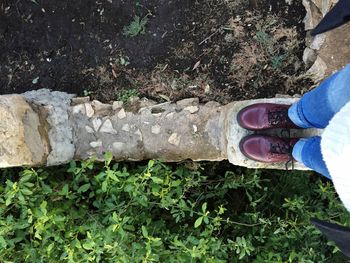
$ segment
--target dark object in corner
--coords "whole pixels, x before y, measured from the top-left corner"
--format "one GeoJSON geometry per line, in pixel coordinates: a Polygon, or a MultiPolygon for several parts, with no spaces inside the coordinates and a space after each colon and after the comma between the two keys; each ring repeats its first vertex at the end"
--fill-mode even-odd
{"type": "Polygon", "coordinates": [[[325,16],[317,26],[316,28],[311,31],[311,35],[314,36],[318,34],[320,34],[333,29],[342,25],[350,21],[350,0],[339,0],[339,1],[325,16]]]}
{"type": "Polygon", "coordinates": [[[311,219],[311,222],[330,240],[334,241],[338,247],[342,252],[345,256],[350,257],[350,228],[327,222],[317,219],[311,219]]]}

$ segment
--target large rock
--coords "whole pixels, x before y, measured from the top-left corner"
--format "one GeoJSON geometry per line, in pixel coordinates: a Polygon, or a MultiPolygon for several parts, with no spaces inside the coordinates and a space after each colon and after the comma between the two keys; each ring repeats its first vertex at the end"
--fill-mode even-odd
{"type": "MultiPolygon", "coordinates": [[[[306,65],[311,67],[308,72],[315,81],[317,82],[332,74],[333,72],[337,71],[350,62],[350,24],[345,24],[345,25],[314,37],[308,35],[306,39],[307,47],[304,52],[304,56],[303,58],[306,65]]],[[[303,0],[303,3],[306,9],[307,14],[304,20],[305,26],[305,30],[310,30],[316,27],[321,20],[329,11],[338,0],[303,0]]]]}
{"type": "Polygon", "coordinates": [[[44,119],[42,119],[38,113],[34,111],[32,107],[22,96],[16,95],[4,95],[0,97],[0,167],[22,166],[29,165],[31,166],[46,165],[47,158],[49,151],[49,147],[47,133],[48,126],[44,119]]]}

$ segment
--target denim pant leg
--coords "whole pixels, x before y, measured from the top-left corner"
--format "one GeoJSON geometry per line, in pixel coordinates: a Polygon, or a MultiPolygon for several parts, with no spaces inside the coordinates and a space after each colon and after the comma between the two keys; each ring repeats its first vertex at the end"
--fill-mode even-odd
{"type": "Polygon", "coordinates": [[[345,68],[332,75],[324,81],[316,88],[307,93],[296,103],[291,106],[288,112],[289,118],[298,126],[302,128],[325,128],[334,115],[348,102],[350,101],[350,63],[345,68]]]}
{"type": "Polygon", "coordinates": [[[328,170],[324,161],[322,157],[321,150],[320,142],[322,137],[316,136],[304,139],[301,139],[294,145],[292,154],[294,159],[302,163],[307,167],[321,174],[331,180],[328,170]]]}

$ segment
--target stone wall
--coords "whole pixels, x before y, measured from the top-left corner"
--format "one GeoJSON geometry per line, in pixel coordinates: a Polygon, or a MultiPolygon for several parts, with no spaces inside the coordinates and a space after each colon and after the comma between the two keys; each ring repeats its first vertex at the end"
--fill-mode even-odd
{"type": "MultiPolygon", "coordinates": [[[[273,102],[290,104],[298,100],[291,98],[280,98],[233,102],[224,106],[214,102],[200,104],[198,98],[186,99],[173,103],[169,102],[158,104],[150,100],[134,98],[126,104],[120,101],[116,101],[110,104],[104,104],[96,100],[92,101],[87,97],[78,98],[66,93],[43,89],[35,91],[31,91],[20,95],[8,95],[0,96],[1,132],[0,167],[23,166],[49,166],[67,163],[71,160],[83,160],[93,157],[101,161],[105,152],[111,152],[117,161],[126,160],[134,161],[150,159],[158,159],[168,162],[174,162],[190,159],[196,161],[204,160],[211,161],[218,161],[227,159],[234,164],[254,168],[265,168],[284,169],[284,164],[265,164],[246,159],[239,151],[239,143],[242,138],[252,133],[238,126],[236,119],[237,112],[242,108],[252,103],[261,102],[273,102]]],[[[291,132],[294,137],[306,137],[319,133],[313,130],[296,130],[291,132]]],[[[307,169],[300,164],[296,164],[295,169],[307,169]]]]}

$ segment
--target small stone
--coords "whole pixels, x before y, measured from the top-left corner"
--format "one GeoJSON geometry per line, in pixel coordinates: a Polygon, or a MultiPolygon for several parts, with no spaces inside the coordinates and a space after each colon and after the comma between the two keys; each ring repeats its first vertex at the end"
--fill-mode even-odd
{"type": "Polygon", "coordinates": [[[173,112],[171,112],[167,114],[166,117],[168,119],[172,119],[173,118],[175,113],[173,112]]]}
{"type": "Polygon", "coordinates": [[[112,108],[114,111],[118,109],[121,109],[122,108],[124,103],[122,102],[124,101],[114,101],[112,107],[112,108]]]}
{"type": "Polygon", "coordinates": [[[117,132],[113,127],[112,123],[108,118],[103,124],[100,129],[100,132],[113,134],[117,134],[117,132]]]}
{"type": "Polygon", "coordinates": [[[318,56],[315,62],[311,68],[306,72],[311,75],[311,78],[315,81],[313,82],[317,82],[324,78],[327,69],[327,65],[324,61],[320,56],[318,56]]]}
{"type": "Polygon", "coordinates": [[[92,129],[90,126],[85,126],[86,131],[89,133],[94,133],[93,127],[92,129]]]}
{"type": "Polygon", "coordinates": [[[122,130],[126,132],[129,132],[130,130],[130,125],[129,124],[125,124],[122,126],[122,130]]]}
{"type": "Polygon", "coordinates": [[[315,36],[310,46],[311,49],[316,50],[320,50],[321,47],[324,43],[326,39],[326,34],[320,34],[316,36],[315,36]]]}
{"type": "Polygon", "coordinates": [[[89,97],[75,97],[77,98],[72,98],[71,100],[71,104],[72,106],[82,104],[87,103],[91,100],[90,99],[89,97]]]}
{"type": "Polygon", "coordinates": [[[199,99],[197,98],[187,98],[189,99],[184,99],[177,102],[175,103],[179,106],[183,108],[185,107],[198,105],[199,103],[199,99]]]}
{"type": "Polygon", "coordinates": [[[168,142],[171,144],[177,146],[180,144],[181,139],[181,135],[176,134],[178,133],[174,133],[169,137],[168,142]]]}
{"type": "Polygon", "coordinates": [[[150,100],[146,98],[142,98],[140,101],[140,108],[149,107],[156,105],[156,102],[152,100],[150,100]]]}
{"type": "Polygon", "coordinates": [[[115,142],[111,145],[113,145],[113,149],[116,151],[121,152],[124,148],[125,147],[125,143],[121,142],[115,142]]]}
{"type": "Polygon", "coordinates": [[[195,125],[193,125],[193,132],[196,133],[197,133],[198,129],[199,128],[195,125]]]}
{"type": "Polygon", "coordinates": [[[90,103],[85,103],[84,106],[85,104],[85,108],[87,117],[91,118],[94,114],[94,111],[90,103]]]}
{"type": "Polygon", "coordinates": [[[152,113],[153,116],[158,118],[159,117],[163,116],[162,115],[162,113],[152,113]]]}
{"type": "Polygon", "coordinates": [[[129,98],[128,102],[131,103],[135,103],[139,101],[141,99],[137,96],[133,96],[129,98]]]}
{"type": "Polygon", "coordinates": [[[204,92],[206,94],[210,93],[211,89],[209,84],[208,83],[205,87],[204,92]]]}
{"type": "Polygon", "coordinates": [[[143,141],[143,137],[141,131],[138,129],[134,134],[139,136],[139,141],[143,141]]]}
{"type": "Polygon", "coordinates": [[[79,104],[81,105],[77,105],[72,108],[73,115],[74,114],[85,114],[85,109],[84,105],[79,104]]]}
{"type": "Polygon", "coordinates": [[[102,141],[92,141],[94,142],[90,142],[90,146],[94,148],[101,147],[102,145],[102,141]]]}
{"type": "Polygon", "coordinates": [[[315,61],[317,57],[317,55],[315,51],[314,50],[307,47],[308,48],[305,48],[303,55],[303,62],[307,65],[305,66],[310,67],[315,61]]]}
{"type": "Polygon", "coordinates": [[[123,108],[118,112],[117,117],[120,119],[124,119],[126,117],[126,113],[124,109],[123,108]]]}
{"type": "Polygon", "coordinates": [[[97,110],[103,106],[103,102],[102,104],[101,102],[97,100],[93,100],[91,104],[95,110],[97,110]]]}
{"type": "Polygon", "coordinates": [[[112,111],[112,105],[108,104],[101,103],[100,101],[94,100],[93,100],[91,104],[95,111],[96,112],[105,114],[109,112],[111,109],[112,111]]]}
{"type": "Polygon", "coordinates": [[[155,125],[151,127],[151,132],[154,134],[159,134],[161,130],[161,127],[159,125],[155,125]]]}
{"type": "Polygon", "coordinates": [[[140,108],[138,112],[140,114],[145,114],[145,112],[147,112],[151,113],[151,112],[150,108],[146,107],[142,107],[144,108],[140,108]]]}
{"type": "Polygon", "coordinates": [[[213,101],[210,101],[206,103],[205,106],[211,108],[216,108],[221,106],[221,104],[217,102],[213,101]]]}
{"type": "Polygon", "coordinates": [[[199,111],[199,107],[197,106],[189,106],[183,109],[186,111],[188,111],[192,114],[193,114],[199,111]]]}
{"type": "Polygon", "coordinates": [[[96,132],[98,131],[102,123],[101,119],[99,118],[94,118],[92,121],[93,127],[96,132]]]}

